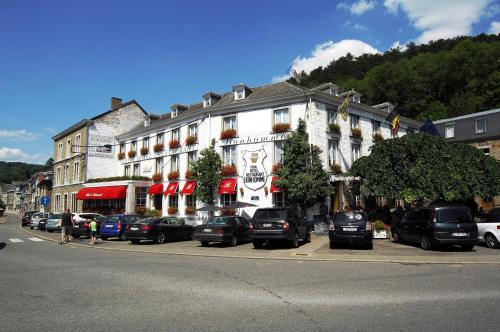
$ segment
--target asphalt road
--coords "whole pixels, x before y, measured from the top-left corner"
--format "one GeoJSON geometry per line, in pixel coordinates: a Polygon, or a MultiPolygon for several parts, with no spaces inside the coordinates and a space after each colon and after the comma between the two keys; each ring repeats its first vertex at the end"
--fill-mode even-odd
{"type": "Polygon", "coordinates": [[[254,260],[176,256],[114,251],[60,245],[47,241],[38,241],[18,229],[17,219],[8,218],[7,223],[0,225],[0,240],[8,244],[0,253],[0,331],[127,331],[131,330],[190,331],[333,331],[339,330],[374,331],[400,330],[465,331],[470,330],[499,331],[500,320],[500,265],[449,265],[317,262],[254,260]]]}

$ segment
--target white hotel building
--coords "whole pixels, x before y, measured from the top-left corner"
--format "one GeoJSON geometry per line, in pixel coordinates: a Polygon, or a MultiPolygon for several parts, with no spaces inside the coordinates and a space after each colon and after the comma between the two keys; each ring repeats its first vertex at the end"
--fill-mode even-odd
{"type": "MultiPolygon", "coordinates": [[[[306,120],[310,143],[320,147],[325,168],[332,172],[331,183],[336,189],[336,193],[330,197],[325,197],[325,207],[335,210],[347,204],[360,203],[359,198],[350,195],[346,181],[352,180],[337,173],[348,171],[355,160],[369,153],[375,132],[386,138],[391,137],[389,124],[383,121],[389,113],[390,104],[386,103],[373,107],[360,103],[360,94],[354,91],[349,92],[352,100],[349,105],[347,122],[337,115],[337,109],[345,97],[338,93],[338,87],[330,83],[311,89],[296,86],[285,82],[251,88],[243,84],[235,85],[231,91],[222,95],[211,92],[204,94],[200,102],[190,105],[174,104],[170,113],[158,116],[149,114],[139,126],[116,137],[120,145],[116,147],[117,175],[154,177],[156,181],[147,185],[142,181],[128,181],[126,207],[125,212],[133,213],[139,206],[161,210],[162,215],[174,215],[192,220],[206,217],[206,213],[196,212],[195,208],[203,205],[192,195],[196,182],[188,178],[189,162],[197,159],[201,150],[209,146],[213,139],[223,162],[226,171],[218,191],[219,205],[223,206],[236,201],[249,202],[260,208],[284,204],[283,193],[272,184],[274,166],[280,162],[284,143],[290,128],[295,129],[300,118],[306,120]],[[336,126],[331,124],[337,124],[340,130],[336,132],[336,126]]],[[[398,136],[419,128],[421,123],[402,117],[398,136]]],[[[241,209],[242,215],[252,216],[255,208],[241,209]]],[[[110,182],[99,184],[111,187],[117,183],[110,182]]]]}

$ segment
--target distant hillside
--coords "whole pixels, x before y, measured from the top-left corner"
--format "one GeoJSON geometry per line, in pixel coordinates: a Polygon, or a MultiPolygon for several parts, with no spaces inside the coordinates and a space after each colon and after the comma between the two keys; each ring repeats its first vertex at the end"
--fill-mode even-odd
{"type": "MultiPolygon", "coordinates": [[[[418,46],[411,42],[404,52],[394,49],[381,54],[370,55],[366,54],[356,58],[349,54],[332,62],[325,68],[319,67],[309,74],[299,73],[301,80],[300,84],[310,88],[326,82],[333,82],[346,91],[352,88],[363,94],[362,102],[372,105],[388,101],[397,105],[401,115],[420,120],[430,117],[434,120],[482,111],[500,107],[500,35],[488,35],[482,34],[474,37],[459,37],[452,39],[434,41],[418,46]]],[[[292,77],[290,83],[298,83],[292,77]]]]}
{"type": "Polygon", "coordinates": [[[50,168],[49,166],[41,165],[30,164],[19,162],[8,162],[0,161],[0,183],[8,183],[19,180],[20,181],[28,180],[32,174],[43,171],[49,170],[50,168]]]}

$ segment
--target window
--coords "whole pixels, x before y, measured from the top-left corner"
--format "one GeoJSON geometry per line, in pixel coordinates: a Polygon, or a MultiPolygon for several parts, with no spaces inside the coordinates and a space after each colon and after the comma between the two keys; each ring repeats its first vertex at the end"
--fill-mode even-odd
{"type": "Polygon", "coordinates": [[[336,164],[337,155],[338,147],[338,141],[332,140],[328,140],[328,162],[330,166],[332,166],[336,164]]]}
{"type": "Polygon", "coordinates": [[[149,139],[148,137],[144,137],[143,139],[143,143],[142,147],[148,149],[149,149],[149,139]]]}
{"type": "Polygon", "coordinates": [[[206,97],[205,99],[204,97],[204,107],[210,106],[211,104],[211,99],[210,97],[206,97]]]}
{"type": "Polygon", "coordinates": [[[244,99],[244,89],[237,89],[235,92],[235,99],[238,100],[244,99]]]}
{"type": "Polygon", "coordinates": [[[172,140],[175,140],[180,141],[180,129],[178,128],[174,130],[172,130],[172,140]]]}
{"type": "Polygon", "coordinates": [[[194,195],[186,195],[186,206],[194,208],[196,208],[196,196],[194,195]]]}
{"type": "Polygon", "coordinates": [[[490,156],[490,148],[488,147],[479,147],[478,149],[482,151],[484,154],[488,156],[489,154],[490,156]]]}
{"type": "Polygon", "coordinates": [[[236,165],[236,146],[234,145],[230,145],[232,146],[224,146],[223,149],[223,161],[224,165],[236,165]]]}
{"type": "Polygon", "coordinates": [[[78,206],[76,198],[76,193],[72,193],[71,196],[71,211],[73,212],[77,212],[78,208],[78,206]]]}
{"type": "Polygon", "coordinates": [[[353,115],[350,116],[351,129],[358,128],[359,128],[359,116],[353,115]]]}
{"type": "Polygon", "coordinates": [[[476,134],[479,134],[486,133],[486,119],[482,118],[484,119],[477,119],[476,122],[476,134]]]}
{"type": "Polygon", "coordinates": [[[188,169],[192,168],[191,167],[191,164],[195,162],[196,162],[197,158],[197,151],[192,151],[188,153],[188,169]]]}
{"type": "Polygon", "coordinates": [[[147,188],[148,187],[136,187],[135,190],[135,199],[136,207],[144,207],[146,206],[147,188]]]}
{"type": "Polygon", "coordinates": [[[75,161],[77,162],[74,162],[73,177],[73,182],[79,182],[80,180],[80,165],[79,161],[75,161]]]}
{"type": "Polygon", "coordinates": [[[169,207],[173,207],[178,208],[178,192],[177,192],[172,195],[169,196],[168,201],[168,205],[169,207]]]}
{"type": "Polygon", "coordinates": [[[66,158],[70,158],[71,156],[71,139],[69,139],[67,140],[66,151],[66,158]]]}
{"type": "Polygon", "coordinates": [[[155,173],[163,175],[163,158],[156,158],[156,166],[155,173]]]}
{"type": "Polygon", "coordinates": [[[446,124],[445,127],[445,138],[453,138],[454,136],[454,124],[446,124]]]}
{"type": "Polygon", "coordinates": [[[74,152],[77,153],[81,152],[80,151],[81,141],[81,136],[79,133],[77,136],[76,134],[75,141],[74,152]]]}
{"type": "Polygon", "coordinates": [[[226,206],[235,202],[236,202],[236,198],[237,194],[236,193],[234,194],[222,194],[220,198],[221,204],[222,206],[226,206]]]}
{"type": "Polygon", "coordinates": [[[131,146],[130,150],[133,151],[137,151],[137,141],[133,141],[129,144],[131,144],[131,146]]]}
{"type": "Polygon", "coordinates": [[[125,153],[125,143],[120,143],[119,150],[120,153],[125,153]]]}
{"type": "Polygon", "coordinates": [[[159,144],[164,144],[164,134],[162,133],[158,133],[156,137],[156,143],[159,144]]]}
{"type": "Polygon", "coordinates": [[[60,212],[61,206],[61,197],[58,193],[55,197],[55,212],[60,212]]]}
{"type": "Polygon", "coordinates": [[[62,171],[61,167],[58,167],[56,173],[56,183],[58,184],[62,184],[63,181],[61,171],[62,173],[62,171]]]}
{"type": "Polygon", "coordinates": [[[285,196],[284,192],[274,192],[273,195],[272,200],[273,198],[273,206],[283,207],[286,206],[285,197],[285,196]]]}
{"type": "Polygon", "coordinates": [[[289,124],[289,110],[287,109],[280,109],[274,111],[274,124],[278,124],[282,123],[285,124],[289,124]]]}
{"type": "Polygon", "coordinates": [[[328,109],[327,107],[328,118],[328,122],[329,124],[333,123],[337,123],[337,109],[336,109],[329,107],[328,109]]]}
{"type": "Polygon", "coordinates": [[[276,164],[281,163],[283,159],[284,149],[284,141],[276,141],[274,144],[274,163],[276,164]]]}
{"type": "Polygon", "coordinates": [[[68,195],[66,194],[64,194],[63,199],[63,211],[67,211],[68,207],[68,195]]]}
{"type": "Polygon", "coordinates": [[[172,155],[171,158],[171,172],[178,171],[179,171],[179,156],[177,155],[172,155]]]}
{"type": "Polygon", "coordinates": [[[58,160],[62,160],[63,158],[63,153],[62,155],[63,149],[63,143],[59,143],[58,145],[58,149],[57,154],[58,152],[57,158],[58,160]]]}
{"type": "Polygon", "coordinates": [[[133,167],[133,172],[132,176],[139,176],[140,174],[140,164],[134,164],[133,167]]]}
{"type": "Polygon", "coordinates": [[[352,144],[352,162],[354,162],[358,159],[359,159],[361,152],[360,145],[358,144],[352,144]]]}
{"type": "Polygon", "coordinates": [[[188,126],[188,135],[191,136],[197,136],[198,131],[198,127],[197,124],[192,124],[188,126]]]}
{"type": "Polygon", "coordinates": [[[64,179],[63,181],[65,184],[69,182],[69,166],[67,163],[64,167],[64,179]]]}
{"type": "Polygon", "coordinates": [[[373,133],[380,133],[380,129],[381,123],[378,121],[372,120],[372,127],[373,133]]]}
{"type": "Polygon", "coordinates": [[[224,117],[223,120],[223,130],[231,129],[235,129],[236,131],[236,116],[231,116],[227,117],[224,117]]]}
{"type": "Polygon", "coordinates": [[[131,169],[130,165],[126,165],[125,167],[124,165],[124,176],[128,176],[132,175],[130,173],[130,169],[131,169]]]}

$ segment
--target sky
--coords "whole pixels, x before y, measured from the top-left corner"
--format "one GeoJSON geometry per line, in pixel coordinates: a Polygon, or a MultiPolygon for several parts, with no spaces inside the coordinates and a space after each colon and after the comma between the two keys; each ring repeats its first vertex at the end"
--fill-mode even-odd
{"type": "Polygon", "coordinates": [[[500,0],[346,0],[342,1],[312,0],[256,0],[249,2],[224,1],[86,0],[48,0],[42,1],[0,0],[0,161],[19,161],[43,164],[53,153],[52,136],[84,118],[90,118],[108,110],[111,96],[122,98],[124,102],[134,99],[149,113],[166,114],[174,103],[190,104],[201,101],[203,94],[209,91],[225,93],[238,83],[257,86],[287,79],[293,70],[308,72],[348,53],[358,56],[364,53],[383,52],[398,46],[403,49],[408,42],[425,43],[431,40],[484,33],[500,34],[500,0]]]}

